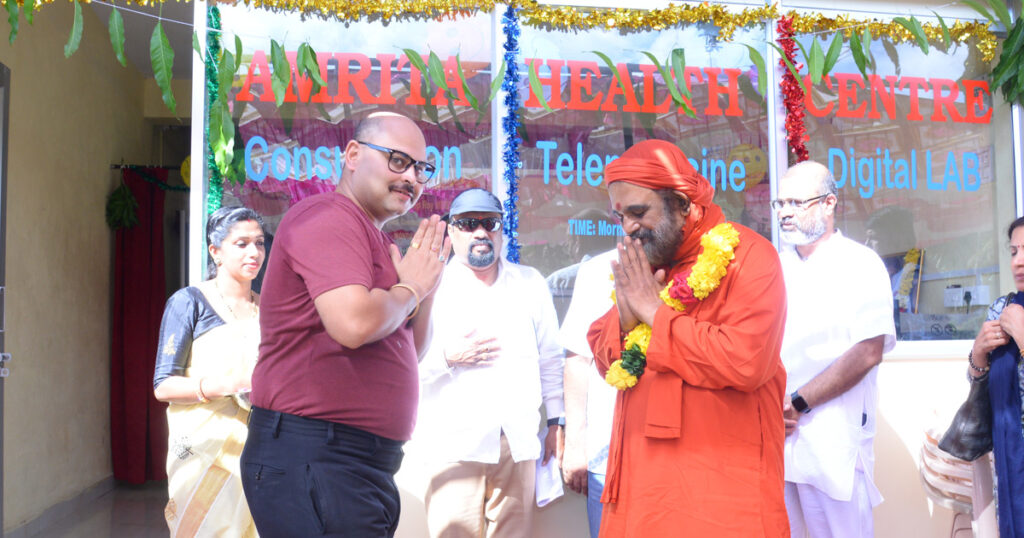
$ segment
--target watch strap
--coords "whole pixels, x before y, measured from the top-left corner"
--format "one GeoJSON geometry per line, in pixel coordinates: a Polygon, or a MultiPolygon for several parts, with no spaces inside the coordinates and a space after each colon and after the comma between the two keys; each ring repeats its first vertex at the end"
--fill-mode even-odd
{"type": "Polygon", "coordinates": [[[791,401],[794,409],[801,413],[808,413],[812,410],[804,398],[800,395],[798,391],[794,391],[791,395],[791,401]]]}

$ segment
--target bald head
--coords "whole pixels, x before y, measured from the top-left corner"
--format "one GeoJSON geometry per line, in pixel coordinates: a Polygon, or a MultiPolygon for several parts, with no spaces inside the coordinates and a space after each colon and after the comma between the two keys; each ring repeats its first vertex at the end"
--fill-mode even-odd
{"type": "Polygon", "coordinates": [[[820,163],[808,160],[794,165],[787,170],[782,179],[783,182],[790,178],[797,177],[808,182],[815,182],[819,193],[824,194],[831,194],[837,196],[838,193],[834,178],[828,168],[820,163]]]}
{"type": "Polygon", "coordinates": [[[354,138],[347,143],[345,150],[344,170],[336,191],[352,199],[380,228],[386,221],[406,213],[416,202],[422,193],[426,179],[419,173],[427,158],[425,137],[417,124],[405,116],[391,112],[376,112],[365,117],[355,129],[354,138]]]}
{"type": "MultiPolygon", "coordinates": [[[[408,117],[390,111],[378,111],[367,116],[356,126],[353,136],[354,140],[365,141],[373,141],[377,139],[384,133],[403,133],[408,132],[417,134],[425,147],[425,140],[417,124],[408,117]]],[[[423,160],[424,156],[411,155],[416,159],[423,160]]]]}

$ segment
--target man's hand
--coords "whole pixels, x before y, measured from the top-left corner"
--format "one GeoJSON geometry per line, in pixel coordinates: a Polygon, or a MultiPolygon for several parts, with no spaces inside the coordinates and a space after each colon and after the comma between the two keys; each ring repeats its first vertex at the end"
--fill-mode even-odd
{"type": "Polygon", "coordinates": [[[793,408],[790,395],[786,394],[784,397],[783,406],[783,417],[785,428],[785,436],[788,436],[796,430],[800,416],[799,412],[793,408]]]}
{"type": "Polygon", "coordinates": [[[568,488],[577,493],[586,495],[588,481],[586,452],[584,443],[574,439],[570,440],[568,434],[562,454],[561,467],[563,479],[568,488]]]}
{"type": "Polygon", "coordinates": [[[619,262],[611,262],[615,279],[616,296],[619,306],[621,328],[627,331],[632,329],[637,323],[642,322],[652,326],[656,311],[663,303],[658,295],[664,286],[665,270],[659,270],[653,274],[649,262],[640,242],[626,236],[618,246],[619,262]],[[627,309],[624,313],[622,305],[626,305],[627,309]],[[632,321],[631,325],[626,323],[632,321]]]}
{"type": "Polygon", "coordinates": [[[547,464],[551,457],[555,457],[559,462],[562,458],[563,434],[561,426],[556,425],[548,426],[548,432],[544,442],[543,459],[542,463],[547,464]]]}
{"type": "Polygon", "coordinates": [[[444,357],[449,367],[463,366],[461,367],[485,366],[491,364],[497,356],[500,349],[496,337],[476,337],[476,331],[474,328],[462,339],[450,344],[444,348],[444,357]]]}
{"type": "Polygon", "coordinates": [[[423,300],[437,288],[443,271],[444,263],[448,258],[451,248],[450,239],[445,237],[446,224],[440,221],[439,215],[433,215],[428,219],[422,219],[413,237],[409,248],[403,258],[398,247],[392,244],[390,248],[391,256],[400,282],[415,288],[419,301],[423,300]]]}

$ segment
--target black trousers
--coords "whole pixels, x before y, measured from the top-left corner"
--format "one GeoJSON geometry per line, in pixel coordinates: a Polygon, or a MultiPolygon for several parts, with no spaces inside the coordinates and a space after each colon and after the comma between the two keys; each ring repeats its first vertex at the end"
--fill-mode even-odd
{"type": "Polygon", "coordinates": [[[249,433],[241,458],[241,469],[244,492],[258,532],[263,538],[321,536],[392,537],[397,529],[400,512],[399,493],[393,477],[401,465],[403,442],[389,439],[349,426],[254,407],[250,416],[249,433]]]}

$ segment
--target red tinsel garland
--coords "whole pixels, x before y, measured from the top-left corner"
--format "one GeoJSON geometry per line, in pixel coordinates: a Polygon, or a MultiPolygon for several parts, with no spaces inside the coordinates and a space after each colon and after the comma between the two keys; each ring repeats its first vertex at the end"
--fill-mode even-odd
{"type": "MultiPolygon", "coordinates": [[[[778,63],[783,69],[781,89],[787,113],[785,123],[790,151],[796,155],[797,163],[807,160],[809,155],[804,142],[808,139],[804,123],[805,110],[804,103],[804,93],[796,78],[792,74],[781,58],[778,63]]],[[[778,20],[776,29],[778,37],[777,42],[783,50],[787,58],[797,71],[802,68],[802,64],[797,64],[796,59],[792,16],[783,16],[778,20]]]]}

